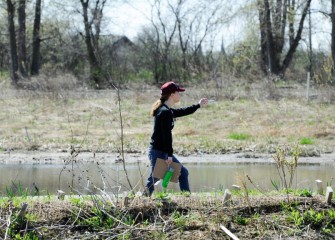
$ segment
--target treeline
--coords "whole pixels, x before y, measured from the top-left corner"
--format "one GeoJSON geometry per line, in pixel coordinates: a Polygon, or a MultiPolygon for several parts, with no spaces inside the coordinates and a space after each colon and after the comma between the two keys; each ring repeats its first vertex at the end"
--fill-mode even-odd
{"type": "Polygon", "coordinates": [[[66,73],[76,76],[81,82],[100,89],[131,82],[161,83],[173,79],[184,82],[193,81],[212,81],[219,87],[225,75],[251,81],[268,76],[274,79],[297,81],[304,79],[309,71],[315,83],[322,84],[334,84],[335,34],[335,1],[321,1],[317,8],[311,8],[312,1],[278,0],[273,1],[265,0],[243,1],[238,5],[229,1],[215,0],[211,1],[203,0],[196,1],[186,0],[147,0],[152,10],[147,15],[149,23],[140,30],[136,39],[131,40],[126,36],[117,36],[107,31],[108,12],[113,12],[112,0],[77,0],[66,2],[58,0],[51,1],[31,0],[8,0],[0,2],[4,13],[0,19],[0,70],[2,74],[8,73],[13,86],[20,87],[30,81],[31,77],[41,74],[52,76],[66,73]],[[313,48],[312,36],[317,35],[316,30],[322,22],[312,23],[315,16],[323,17],[324,22],[333,27],[329,35],[329,45],[320,50],[313,48]],[[233,44],[226,45],[223,35],[232,34],[222,31],[236,21],[246,30],[233,44]]]}

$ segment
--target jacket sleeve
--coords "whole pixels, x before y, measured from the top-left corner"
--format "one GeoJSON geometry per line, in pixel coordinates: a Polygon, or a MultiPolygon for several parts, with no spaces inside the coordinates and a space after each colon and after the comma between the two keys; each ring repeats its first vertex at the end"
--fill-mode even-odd
{"type": "Polygon", "coordinates": [[[172,138],[172,131],[173,117],[171,111],[163,111],[161,115],[160,126],[162,135],[162,139],[163,147],[170,157],[173,155],[172,138]]]}
{"type": "Polygon", "coordinates": [[[171,109],[173,113],[173,117],[175,118],[184,116],[192,114],[199,108],[200,108],[200,104],[196,104],[188,107],[176,109],[171,109]]]}

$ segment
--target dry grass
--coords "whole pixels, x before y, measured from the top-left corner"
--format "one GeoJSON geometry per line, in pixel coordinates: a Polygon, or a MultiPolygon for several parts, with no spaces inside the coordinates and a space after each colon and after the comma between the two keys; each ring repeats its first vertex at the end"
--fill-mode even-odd
{"type": "MultiPolygon", "coordinates": [[[[221,153],[241,151],[270,152],[274,153],[278,145],[293,145],[299,142],[301,138],[310,138],[314,140],[314,144],[302,146],[303,154],[307,155],[311,152],[330,152],[334,150],[335,125],[334,118],[335,112],[334,107],[330,104],[318,101],[311,101],[308,105],[303,98],[283,97],[276,100],[271,100],[260,98],[260,92],[243,97],[237,97],[233,100],[226,100],[224,89],[221,93],[216,89],[187,89],[179,106],[184,106],[195,103],[202,96],[217,100],[205,108],[198,110],[195,115],[182,118],[177,120],[174,131],[174,141],[175,151],[180,154],[190,154],[195,152],[214,153],[221,153]],[[232,134],[244,134],[250,136],[244,140],[236,140],[228,137],[232,134]]],[[[96,91],[61,91],[49,93],[32,91],[10,91],[2,92],[0,100],[1,105],[0,114],[0,148],[4,150],[12,149],[25,150],[39,149],[43,151],[50,150],[68,149],[70,145],[80,146],[82,150],[97,151],[119,151],[120,125],[116,95],[114,90],[96,91]]],[[[152,119],[149,115],[151,105],[158,97],[159,91],[155,89],[139,89],[135,91],[127,90],[122,91],[122,111],[124,124],[125,142],[126,152],[143,152],[147,149],[152,129],[152,119]]]]}

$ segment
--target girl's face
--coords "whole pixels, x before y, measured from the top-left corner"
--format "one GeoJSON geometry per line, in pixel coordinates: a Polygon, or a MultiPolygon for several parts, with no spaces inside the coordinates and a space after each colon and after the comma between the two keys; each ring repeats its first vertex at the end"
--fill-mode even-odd
{"type": "Polygon", "coordinates": [[[176,91],[176,92],[171,94],[172,100],[173,98],[174,103],[178,103],[180,100],[180,96],[181,98],[180,93],[181,92],[176,91]]]}

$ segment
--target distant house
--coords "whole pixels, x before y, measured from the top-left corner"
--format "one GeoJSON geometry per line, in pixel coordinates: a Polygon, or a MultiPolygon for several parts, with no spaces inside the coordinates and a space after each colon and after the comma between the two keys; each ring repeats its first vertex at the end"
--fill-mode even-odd
{"type": "Polygon", "coordinates": [[[129,71],[135,71],[134,62],[135,64],[136,47],[135,45],[128,37],[124,36],[107,35],[100,38],[100,50],[103,56],[104,56],[105,62],[109,63],[113,73],[122,71],[124,73],[129,73],[129,71]]]}
{"type": "Polygon", "coordinates": [[[113,42],[111,48],[112,52],[115,53],[124,53],[135,50],[134,49],[135,45],[130,39],[125,36],[121,36],[121,37],[114,41],[113,42]]]}

